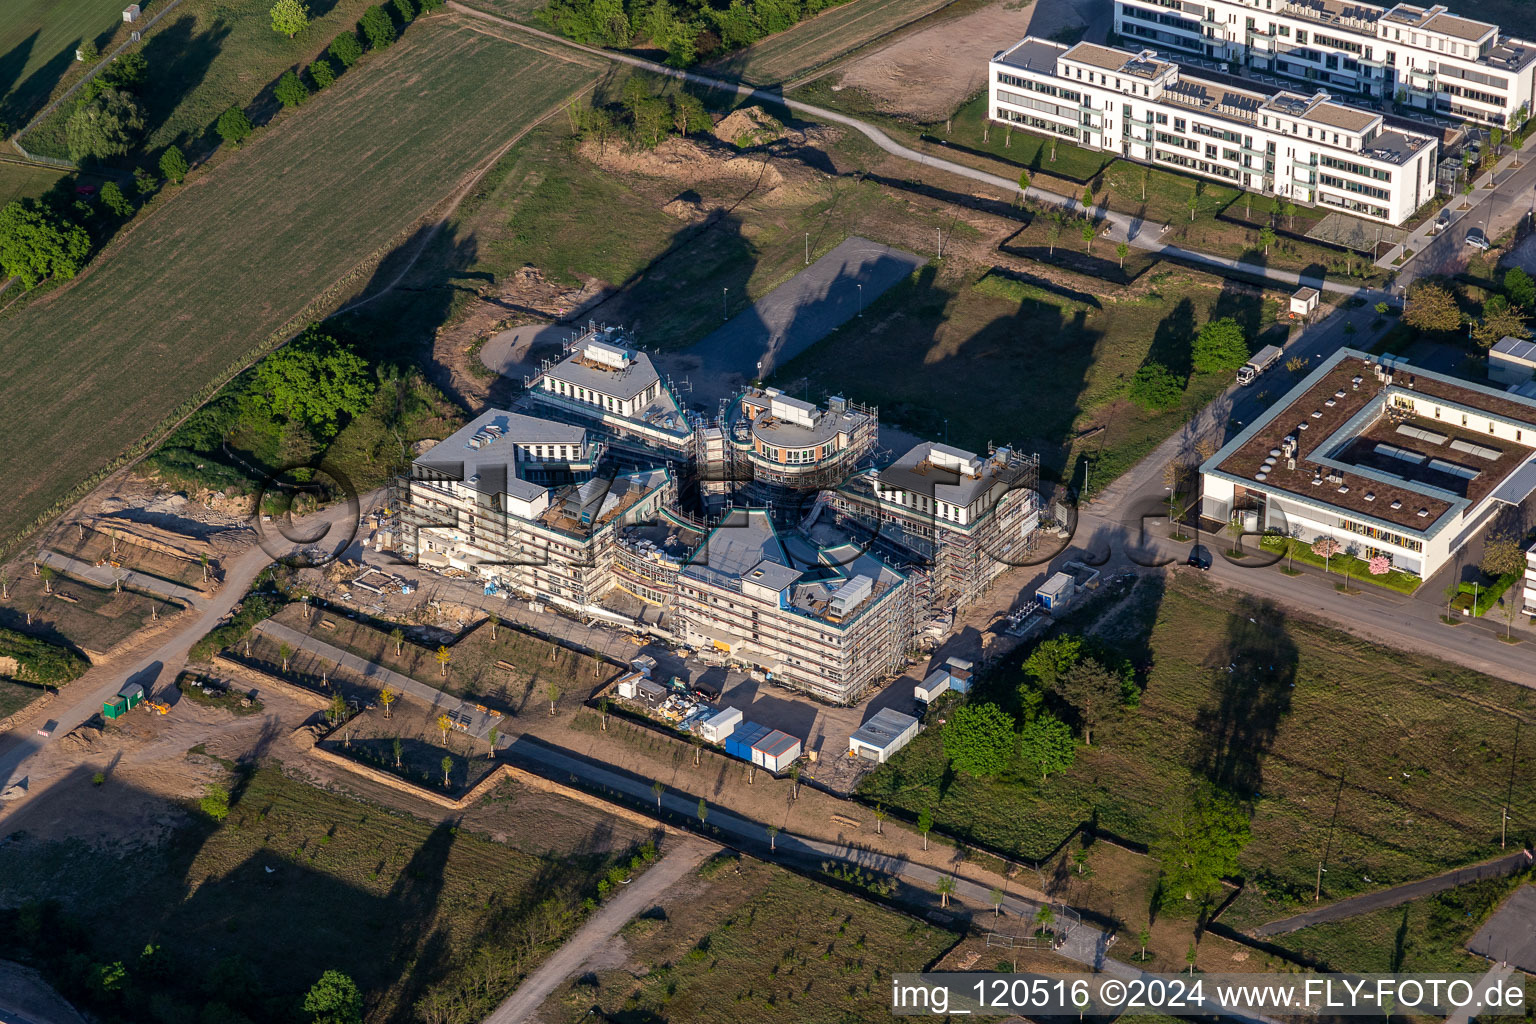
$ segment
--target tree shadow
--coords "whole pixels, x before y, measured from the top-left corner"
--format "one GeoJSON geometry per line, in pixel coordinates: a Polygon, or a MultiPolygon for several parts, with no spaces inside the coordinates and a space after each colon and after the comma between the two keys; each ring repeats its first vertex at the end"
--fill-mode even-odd
{"type": "Polygon", "coordinates": [[[1269,601],[1244,597],[1228,617],[1226,642],[1206,662],[1212,678],[1208,703],[1195,717],[1195,731],[1198,737],[1192,755],[1194,769],[1212,783],[1246,800],[1261,793],[1263,764],[1282,721],[1290,712],[1300,653],[1288,631],[1284,611],[1269,601]]]}
{"type": "Polygon", "coordinates": [[[1186,380],[1192,372],[1192,345],[1196,332],[1196,315],[1193,303],[1185,297],[1158,323],[1145,361],[1151,363],[1160,363],[1176,376],[1186,380]]]}
{"type": "Polygon", "coordinates": [[[12,97],[10,89],[20,78],[22,72],[29,60],[41,32],[38,28],[0,57],[0,99],[0,120],[10,126],[14,112],[10,109],[12,97]]]}
{"type": "MultiPolygon", "coordinates": [[[[159,27],[145,40],[141,51],[151,69],[152,87],[144,89],[140,94],[145,116],[145,137],[152,135],[171,117],[181,103],[201,85],[231,32],[231,25],[221,20],[202,32],[197,32],[197,19],[191,14],[177,17],[171,24],[159,27]]],[[[202,154],[218,143],[211,121],[199,135],[193,136],[184,131],[172,141],[191,157],[202,154]]]]}
{"type": "MultiPolygon", "coordinates": [[[[30,74],[25,81],[0,99],[0,120],[4,120],[14,132],[18,130],[45,105],[47,100],[75,62],[76,43],[62,49],[30,74]]],[[[22,65],[18,64],[15,71],[19,75],[22,65]]]]}

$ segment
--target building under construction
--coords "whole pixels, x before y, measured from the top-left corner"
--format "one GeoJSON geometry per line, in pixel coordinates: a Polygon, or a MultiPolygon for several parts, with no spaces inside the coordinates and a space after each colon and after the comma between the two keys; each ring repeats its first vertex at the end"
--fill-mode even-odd
{"type": "Polygon", "coordinates": [[[915,447],[887,467],[858,474],[833,490],[827,503],[843,523],[859,527],[882,542],[911,553],[927,568],[924,601],[930,610],[955,609],[977,600],[1005,570],[1030,559],[1040,518],[1038,457],[1004,447],[991,449],[986,457],[931,441],[915,447]]]}

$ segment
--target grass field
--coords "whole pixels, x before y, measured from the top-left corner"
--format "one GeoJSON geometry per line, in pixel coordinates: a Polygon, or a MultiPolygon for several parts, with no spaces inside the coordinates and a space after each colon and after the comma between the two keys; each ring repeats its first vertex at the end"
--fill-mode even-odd
{"type": "Polygon", "coordinates": [[[35,198],[45,193],[64,176],[60,171],[34,166],[0,161],[0,207],[20,198],[35,198]]]}
{"type": "MultiPolygon", "coordinates": [[[[1017,776],[987,783],[947,773],[939,729],[924,731],[901,755],[866,779],[863,794],[912,815],[927,805],[943,828],[1026,858],[1040,858],[1059,844],[1076,825],[1092,818],[1099,828],[1141,844],[1151,841],[1164,808],[1196,777],[1213,777],[1256,798],[1252,839],[1241,859],[1248,886],[1222,919],[1238,929],[1283,915],[1288,907],[1312,898],[1319,859],[1327,848],[1325,899],[1387,886],[1499,853],[1500,808],[1508,795],[1512,843],[1536,832],[1536,761],[1523,749],[1512,771],[1511,750],[1517,717],[1528,735],[1536,714],[1536,693],[1429,658],[1403,659],[1399,653],[1248,602],[1218,595],[1181,576],[1159,600],[1151,582],[1142,584],[1142,602],[1119,618],[1123,629],[1139,646],[1130,656],[1151,669],[1139,709],[1096,731],[1094,747],[1080,749],[1074,769],[1043,784],[1017,776]],[[1246,670],[1231,675],[1226,667],[1237,662],[1246,670]]],[[[995,694],[1011,693],[1017,675],[1006,674],[987,683],[995,694]]]]}
{"type": "MultiPolygon", "coordinates": [[[[72,936],[94,961],[124,960],[144,1002],[128,991],[113,1018],[137,1021],[196,1019],[199,1004],[228,1001],[259,1021],[294,1020],[302,993],[329,967],[348,973],[364,990],[369,1020],[418,1019],[409,1009],[431,986],[463,980],[471,953],[484,950],[501,968],[487,979],[493,997],[511,990],[522,973],[576,923],[575,909],[607,857],[573,850],[558,858],[531,855],[447,823],[433,824],[349,801],[287,779],[269,766],[234,788],[231,812],[220,825],[200,816],[178,826],[167,841],[145,849],[34,839],[8,843],[0,853],[0,907],[57,897],[86,930],[85,937],[72,936]],[[158,981],[140,963],[139,952],[152,941],[175,968],[158,981]],[[168,1009],[191,1003],[186,1016],[169,1015],[168,1009]]],[[[67,992],[82,988],[80,973],[45,962],[45,972],[67,992]]],[[[7,926],[4,946],[26,941],[26,933],[7,926]]],[[[64,958],[68,950],[50,947],[43,956],[64,958]]]]}
{"type": "Polygon", "coordinates": [[[831,1024],[875,1020],[889,1013],[889,975],[925,969],[956,941],[957,936],[760,862],[742,858],[739,871],[707,861],[686,896],[633,919],[619,934],[628,958],[649,968],[644,973],[604,966],[561,987],[544,1004],[545,1020],[576,1024],[596,1005],[612,1020],[737,1024],[750,1021],[794,1021],[798,1024],[831,1024]]]}
{"type": "Polygon", "coordinates": [[[1484,972],[1489,962],[1462,949],[1500,902],[1527,880],[1523,877],[1483,881],[1462,886],[1396,907],[1364,914],[1333,923],[1316,925],[1267,940],[1332,970],[1366,973],[1484,972]]]}
{"type": "Polygon", "coordinates": [[[275,331],[449,193],[466,172],[532,120],[553,107],[591,76],[587,69],[472,30],[450,19],[431,19],[414,27],[394,47],[342,78],[333,89],[187,187],[98,259],[80,280],[27,306],[6,322],[0,352],[9,368],[0,394],[12,409],[7,451],[0,465],[13,483],[0,500],[0,536],[7,540],[141,439],[170,413],[259,351],[275,331]]]}
{"type": "MultiPolygon", "coordinates": [[[[8,0],[0,6],[0,121],[15,131],[41,107],[67,75],[83,73],[86,66],[75,61],[75,49],[87,39],[103,49],[122,26],[121,12],[126,5],[116,0],[8,0]]],[[[152,14],[168,0],[140,4],[146,15],[152,14]]]]}
{"type": "Polygon", "coordinates": [[[1218,286],[1215,278],[1164,266],[1148,272],[1159,279],[1143,297],[1118,301],[1085,293],[1065,294],[1003,278],[978,279],[964,270],[925,270],[872,303],[862,319],[839,330],[779,370],[775,379],[783,386],[808,378],[812,393],[836,393],[880,407],[882,421],[978,451],[988,443],[1015,443],[1042,455],[1042,464],[1067,476],[1075,452],[1093,452],[1093,479],[1105,484],[1148,452],[1229,383],[1225,376],[1193,375],[1181,407],[1152,413],[1132,405],[1127,397],[1130,377],[1148,359],[1160,361],[1181,375],[1189,373],[1189,345],[1196,330],[1209,318],[1233,315],[1246,322],[1253,337],[1274,302],[1218,286]],[[1084,442],[1075,438],[1095,426],[1105,429],[1084,442]],[[1048,388],[1023,386],[1025,380],[1050,381],[1048,388]]]}
{"type": "Polygon", "coordinates": [[[731,75],[751,84],[768,85],[787,83],[815,70],[879,37],[945,6],[950,0],[852,0],[705,66],[710,73],[731,75]]]}
{"type": "Polygon", "coordinates": [[[5,718],[15,713],[43,695],[43,690],[37,687],[0,677],[0,718],[5,718]]]}
{"type": "MultiPolygon", "coordinates": [[[[269,87],[289,67],[306,65],[325,49],[338,32],[352,27],[368,5],[367,0],[327,0],[309,5],[311,24],[291,41],[271,30],[268,0],[184,0],[183,4],[154,26],[139,46],[149,65],[148,79],[141,93],[147,126],[138,148],[154,158],[166,145],[177,144],[192,158],[203,154],[219,142],[211,127],[221,112],[233,104],[247,109],[258,125],[278,109],[269,87]]],[[[63,127],[73,106],[67,102],[26,135],[24,142],[31,152],[68,159],[63,127]]]]}

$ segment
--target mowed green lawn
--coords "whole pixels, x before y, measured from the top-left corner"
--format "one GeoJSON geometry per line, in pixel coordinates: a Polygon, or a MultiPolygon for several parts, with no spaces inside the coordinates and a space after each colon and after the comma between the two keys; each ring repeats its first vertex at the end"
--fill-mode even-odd
{"type": "Polygon", "coordinates": [[[360,66],[324,95],[259,134],[240,152],[191,184],[106,253],[72,286],[42,298],[0,324],[0,359],[6,367],[0,401],[8,409],[7,443],[0,460],[0,538],[10,538],[151,432],[182,404],[254,356],[270,336],[342,277],[444,198],[471,168],[586,82],[591,69],[480,33],[449,17],[414,26],[395,47],[360,66]]]}
{"type": "MultiPolygon", "coordinates": [[[[1140,844],[1156,839],[1161,817],[1195,777],[1215,777],[1255,795],[1252,838],[1240,859],[1247,886],[1221,920],[1242,929],[1311,905],[1319,860],[1327,850],[1324,900],[1381,888],[1499,854],[1500,809],[1509,797],[1511,846],[1536,833],[1536,763],[1527,748],[1536,713],[1536,693],[1452,664],[1379,646],[1177,576],[1158,601],[1152,580],[1141,586],[1153,598],[1117,615],[1115,628],[1126,637],[1146,637],[1146,648],[1129,651],[1136,664],[1151,665],[1140,707],[1094,731],[1094,746],[1080,749],[1074,768],[1043,783],[1020,776],[994,782],[948,773],[939,728],[930,728],[865,782],[863,795],[914,816],[928,806],[940,827],[1033,860],[1048,855],[1082,821],[1140,844]],[[1519,757],[1511,767],[1517,720],[1523,722],[1519,757]]],[[[1005,699],[1020,675],[987,682],[997,699],[1005,699]]]]}
{"type": "MultiPolygon", "coordinates": [[[[41,107],[64,76],[75,66],[75,49],[87,39],[103,46],[121,24],[121,12],[127,5],[126,0],[5,0],[0,5],[0,120],[14,130],[41,107]]],[[[164,0],[153,3],[140,1],[147,16],[164,0]]]]}

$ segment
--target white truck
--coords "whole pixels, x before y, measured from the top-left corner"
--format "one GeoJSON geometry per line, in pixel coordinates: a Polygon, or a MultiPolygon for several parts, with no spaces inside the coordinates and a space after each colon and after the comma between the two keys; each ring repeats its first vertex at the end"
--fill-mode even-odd
{"type": "Polygon", "coordinates": [[[1256,352],[1249,361],[1237,371],[1236,379],[1238,384],[1245,386],[1252,384],[1256,379],[1279,361],[1283,354],[1282,350],[1279,346],[1269,345],[1256,352]]]}

